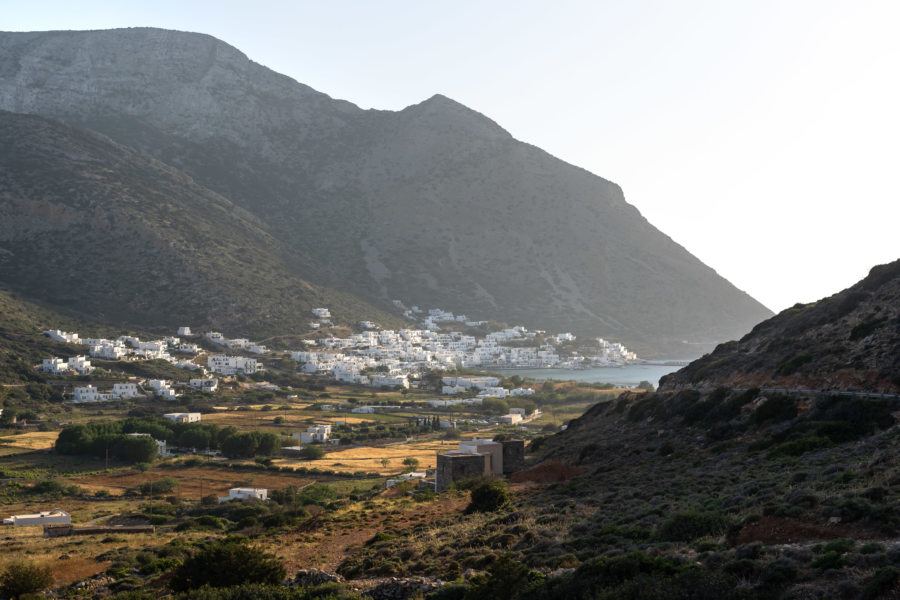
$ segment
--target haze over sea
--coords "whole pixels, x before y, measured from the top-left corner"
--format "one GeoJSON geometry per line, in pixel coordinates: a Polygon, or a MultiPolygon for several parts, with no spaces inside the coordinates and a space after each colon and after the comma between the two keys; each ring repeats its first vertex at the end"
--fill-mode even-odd
{"type": "Polygon", "coordinates": [[[617,386],[628,387],[634,387],[642,381],[648,381],[658,388],[660,378],[681,368],[680,366],[666,365],[632,364],[620,367],[604,367],[578,370],[556,369],[504,369],[501,373],[505,376],[517,374],[523,377],[538,379],[572,380],[577,381],[611,383],[617,386]]]}

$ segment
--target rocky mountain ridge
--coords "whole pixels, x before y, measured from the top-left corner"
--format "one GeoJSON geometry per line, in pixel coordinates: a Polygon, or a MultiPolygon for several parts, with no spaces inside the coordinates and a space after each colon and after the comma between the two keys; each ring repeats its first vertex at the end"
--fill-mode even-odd
{"type": "Polygon", "coordinates": [[[644,354],[689,355],[701,347],[682,343],[733,339],[771,313],[722,278],[650,224],[625,199],[619,186],[516,140],[490,119],[440,95],[397,112],[358,109],[256,64],[224,42],[199,34],[141,28],[90,32],[0,33],[0,109],[50,116],[98,132],[176,168],[253,216],[267,233],[306,260],[295,265],[306,281],[337,288],[386,308],[394,297],[423,306],[440,306],[458,313],[620,341],[644,354]]]}
{"type": "Polygon", "coordinates": [[[765,387],[842,390],[867,392],[900,393],[900,260],[871,268],[868,276],[848,289],[813,303],[796,305],[761,323],[739,340],[720,345],[711,353],[661,380],[660,389],[664,391],[690,387],[765,387]]]}

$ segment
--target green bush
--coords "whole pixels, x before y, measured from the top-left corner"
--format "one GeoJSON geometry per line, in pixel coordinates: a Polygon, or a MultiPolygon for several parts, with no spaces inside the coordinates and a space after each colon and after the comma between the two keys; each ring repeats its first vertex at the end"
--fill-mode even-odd
{"type": "Polygon", "coordinates": [[[487,575],[478,575],[470,579],[470,587],[464,596],[464,600],[511,600],[515,598],[527,598],[529,593],[543,583],[544,576],[538,572],[530,569],[508,555],[503,555],[490,568],[487,575]]]}
{"type": "Polygon", "coordinates": [[[211,587],[227,587],[250,583],[278,585],[284,579],[286,572],[284,566],[273,556],[250,546],[243,539],[228,538],[209,545],[183,563],[176,571],[170,583],[171,588],[177,592],[199,588],[207,585],[211,587]]]}
{"type": "Polygon", "coordinates": [[[813,567],[823,570],[833,569],[842,567],[846,562],[841,553],[834,551],[828,551],[816,558],[812,563],[813,567]]]}
{"type": "Polygon", "coordinates": [[[331,582],[315,586],[303,587],[294,587],[277,585],[257,584],[245,584],[221,588],[205,587],[181,593],[176,596],[176,600],[362,600],[362,596],[349,590],[343,585],[331,582]]]}
{"type": "Polygon", "coordinates": [[[158,480],[145,482],[139,486],[139,490],[142,495],[155,497],[169,494],[174,491],[179,484],[176,480],[168,476],[158,480]]]}
{"type": "Polygon", "coordinates": [[[827,438],[814,435],[810,435],[803,438],[781,444],[772,449],[769,453],[769,457],[786,456],[799,456],[813,450],[830,447],[833,443],[827,438]]]}
{"type": "Polygon", "coordinates": [[[498,481],[484,481],[471,489],[471,496],[470,503],[467,508],[467,512],[493,512],[501,509],[511,504],[511,496],[504,482],[498,481]]]}
{"type": "Polygon", "coordinates": [[[865,600],[873,600],[882,596],[894,589],[900,579],[900,570],[894,567],[885,567],[878,570],[870,580],[866,584],[861,597],[865,600]]]}
{"type": "Polygon", "coordinates": [[[52,585],[53,579],[49,567],[39,565],[35,563],[20,562],[9,563],[0,577],[0,590],[4,595],[14,599],[26,594],[36,593],[52,585]]]}
{"type": "Polygon", "coordinates": [[[751,414],[750,421],[754,424],[760,424],[772,422],[780,422],[792,419],[797,416],[797,409],[796,400],[790,397],[781,395],[773,395],[763,403],[751,414]]]}
{"type": "Polygon", "coordinates": [[[729,520],[721,514],[712,512],[704,512],[690,511],[673,515],[662,525],[657,533],[657,537],[661,540],[675,542],[690,542],[701,537],[712,535],[720,535],[729,527],[729,520]]]}

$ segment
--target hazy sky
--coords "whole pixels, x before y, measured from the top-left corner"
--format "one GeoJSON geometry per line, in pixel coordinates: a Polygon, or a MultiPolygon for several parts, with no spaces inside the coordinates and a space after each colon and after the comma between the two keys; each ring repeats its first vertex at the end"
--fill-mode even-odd
{"type": "Polygon", "coordinates": [[[0,1],[0,30],[98,29],[132,26],[152,26],[209,33],[237,47],[253,60],[329,94],[368,108],[399,109],[441,92],[492,118],[516,137],[621,185],[627,199],[655,225],[732,282],[774,310],[832,294],[862,278],[871,266],[900,257],[900,1],[759,0],[485,1],[210,1],[100,2],[91,0],[30,2],[0,1]]]}

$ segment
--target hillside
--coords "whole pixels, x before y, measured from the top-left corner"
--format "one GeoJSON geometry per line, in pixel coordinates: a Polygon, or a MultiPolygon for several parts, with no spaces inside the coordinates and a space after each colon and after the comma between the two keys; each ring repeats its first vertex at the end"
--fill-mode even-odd
{"type": "Polygon", "coordinates": [[[264,231],[253,216],[220,196],[194,183],[187,175],[101,136],[41,117],[0,112],[0,280],[15,291],[95,322],[171,330],[180,325],[219,328],[235,334],[275,335],[305,331],[310,307],[326,305],[346,321],[369,317],[386,323],[399,322],[396,318],[349,295],[308,283],[296,272],[306,259],[264,231]]]}
{"type": "Polygon", "coordinates": [[[301,258],[284,258],[305,281],[338,288],[380,305],[396,298],[422,306],[438,306],[479,319],[491,319],[618,340],[644,354],[692,355],[707,344],[740,336],[771,312],[718,275],[645,220],[616,185],[517,140],[488,118],[441,95],[397,112],[358,109],[254,63],[236,49],[208,36],[152,28],[85,32],[0,33],[0,108],[55,117],[102,133],[178,169],[254,217],[254,224],[301,258]]]}
{"type": "Polygon", "coordinates": [[[872,392],[900,393],[900,259],[891,263],[874,267],[866,278],[844,291],[810,304],[799,304],[758,325],[739,341],[722,344],[711,353],[663,379],[660,386],[663,391],[688,387],[709,388],[721,386],[732,387],[756,386],[801,389],[824,389],[872,392]]]}

